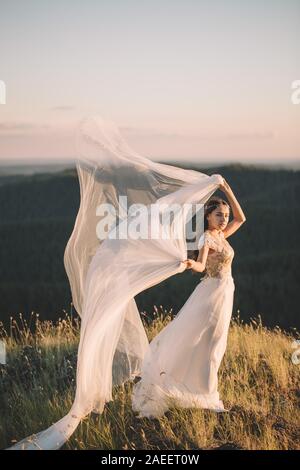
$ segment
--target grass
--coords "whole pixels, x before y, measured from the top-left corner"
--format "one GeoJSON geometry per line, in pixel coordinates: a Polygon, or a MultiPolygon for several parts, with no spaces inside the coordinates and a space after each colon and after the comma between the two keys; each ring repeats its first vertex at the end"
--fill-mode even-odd
{"type": "MultiPolygon", "coordinates": [[[[245,325],[238,316],[231,320],[227,349],[219,370],[219,392],[226,408],[231,408],[230,413],[215,413],[209,410],[171,408],[161,419],[137,419],[131,408],[131,397],[132,383],[128,382],[113,391],[114,400],[106,404],[104,411],[101,415],[91,414],[82,421],[63,449],[202,449],[246,449],[283,450],[300,448],[299,425],[300,421],[299,402],[300,395],[299,380],[300,366],[291,361],[293,340],[299,337],[299,333],[289,334],[278,327],[272,330],[263,326],[260,317],[245,325]]],[[[11,318],[9,332],[0,324],[0,337],[6,344],[7,364],[0,366],[0,447],[5,448],[31,434],[43,430],[68,413],[73,401],[75,388],[76,357],[79,338],[80,320],[65,312],[65,316],[54,323],[50,321],[40,321],[37,314],[32,314],[29,324],[20,316],[17,320],[11,318]]],[[[173,317],[171,312],[154,307],[154,319],[151,323],[147,321],[147,315],[143,314],[143,321],[150,341],[173,317]]]]}

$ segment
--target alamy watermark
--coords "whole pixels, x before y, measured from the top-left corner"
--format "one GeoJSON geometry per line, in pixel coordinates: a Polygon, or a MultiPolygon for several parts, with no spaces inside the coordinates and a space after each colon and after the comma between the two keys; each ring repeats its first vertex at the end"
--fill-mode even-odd
{"type": "Polygon", "coordinates": [[[0,364],[6,364],[6,346],[4,342],[5,341],[0,340],[0,364]]]}
{"type": "Polygon", "coordinates": [[[294,340],[292,344],[292,348],[297,350],[292,353],[291,359],[293,363],[293,364],[298,365],[300,364],[300,340],[294,340]]]}
{"type": "Polygon", "coordinates": [[[188,250],[194,250],[198,249],[199,234],[203,233],[204,221],[204,204],[190,203],[186,203],[182,204],[176,203],[169,204],[165,203],[145,205],[140,203],[127,207],[127,196],[119,196],[119,215],[115,206],[109,203],[97,205],[96,216],[101,217],[96,227],[97,238],[103,240],[107,238],[112,239],[160,239],[164,240],[169,239],[181,239],[185,238],[188,250]]]}
{"type": "Polygon", "coordinates": [[[6,104],[6,85],[4,81],[2,80],[0,80],[0,104],[6,104]]]}
{"type": "Polygon", "coordinates": [[[294,80],[291,85],[291,88],[293,91],[291,95],[291,100],[292,104],[296,104],[294,105],[300,104],[300,80],[294,80]]]}

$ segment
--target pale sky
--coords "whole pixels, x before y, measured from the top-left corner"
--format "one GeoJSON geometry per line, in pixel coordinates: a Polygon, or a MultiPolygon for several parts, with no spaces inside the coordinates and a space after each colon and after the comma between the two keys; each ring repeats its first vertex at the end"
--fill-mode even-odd
{"type": "Polygon", "coordinates": [[[136,151],[151,159],[238,162],[244,162],[300,160],[300,106],[291,102],[291,82],[300,79],[300,0],[213,0],[209,1],[193,0],[85,0],[25,0],[0,0],[0,79],[6,84],[6,104],[0,104],[0,159],[41,158],[45,159],[75,157],[75,140],[76,126],[82,118],[98,113],[111,119],[120,127],[122,134],[136,151]]]}

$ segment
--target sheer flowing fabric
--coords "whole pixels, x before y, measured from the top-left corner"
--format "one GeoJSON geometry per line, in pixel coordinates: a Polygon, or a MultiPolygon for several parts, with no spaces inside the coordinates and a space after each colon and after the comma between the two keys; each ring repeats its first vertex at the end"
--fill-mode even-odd
{"type": "Polygon", "coordinates": [[[142,291],[184,271],[185,266],[182,262],[187,258],[186,224],[191,214],[183,210],[176,213],[169,223],[161,224],[158,238],[145,238],[149,231],[140,238],[134,237],[112,238],[112,232],[126,233],[127,227],[140,223],[144,227],[150,226],[153,209],[162,216],[169,204],[205,203],[223,181],[220,175],[209,176],[203,173],[154,162],[138,154],[130,148],[113,122],[100,116],[84,119],[79,128],[77,143],[78,158],[76,165],[80,188],[80,204],[74,228],[65,250],[64,262],[71,289],[73,303],[81,319],[80,341],[78,351],[75,400],[68,414],[47,429],[24,439],[8,449],[59,449],[72,434],[82,418],[91,412],[102,413],[106,402],[112,401],[112,387],[133,379],[140,374],[149,343],[134,297],[142,291]],[[101,213],[98,207],[107,203],[108,220],[113,220],[116,213],[118,218],[111,224],[103,238],[101,213]],[[144,204],[140,212],[128,212],[121,197],[126,195],[127,209],[133,204],[144,204]]]}

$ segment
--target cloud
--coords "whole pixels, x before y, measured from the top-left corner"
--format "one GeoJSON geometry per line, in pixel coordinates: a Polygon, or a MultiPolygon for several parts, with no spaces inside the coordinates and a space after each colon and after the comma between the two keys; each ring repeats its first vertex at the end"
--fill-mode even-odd
{"type": "Polygon", "coordinates": [[[77,109],[73,106],[61,105],[59,106],[52,107],[49,109],[56,111],[69,111],[77,109]]]}
{"type": "Polygon", "coordinates": [[[246,133],[248,132],[242,133],[238,133],[240,132],[234,133],[230,133],[226,135],[226,138],[230,140],[262,140],[273,139],[274,137],[274,133],[269,131],[265,132],[252,132],[246,133]]]}
{"type": "Polygon", "coordinates": [[[144,129],[133,127],[126,127],[124,126],[119,129],[125,133],[132,134],[137,137],[169,138],[190,139],[202,140],[207,141],[240,140],[268,140],[274,138],[274,133],[270,131],[262,132],[258,131],[222,133],[210,132],[189,133],[169,132],[165,132],[157,130],[149,129],[144,129]]]}
{"type": "MultiPolygon", "coordinates": [[[[121,132],[127,133],[129,134],[133,134],[138,137],[142,137],[167,138],[172,138],[176,137],[179,138],[192,137],[191,135],[175,132],[166,132],[157,130],[149,129],[145,129],[133,127],[124,126],[120,126],[119,128],[121,132]]],[[[194,137],[198,137],[195,134],[194,137]]]]}
{"type": "Polygon", "coordinates": [[[0,122],[0,131],[1,133],[5,133],[8,131],[20,131],[35,130],[44,129],[48,129],[52,126],[47,125],[43,125],[34,123],[24,122],[19,122],[14,121],[10,122],[0,122]]]}

